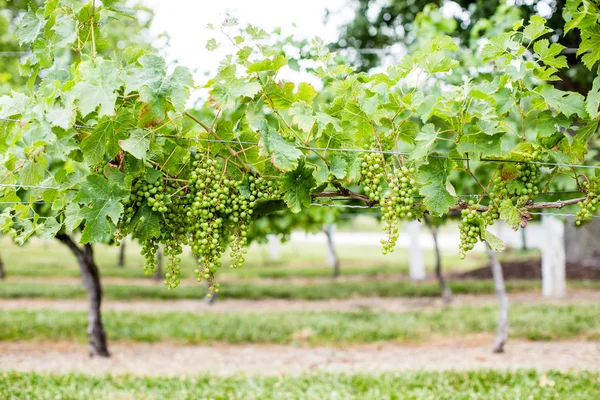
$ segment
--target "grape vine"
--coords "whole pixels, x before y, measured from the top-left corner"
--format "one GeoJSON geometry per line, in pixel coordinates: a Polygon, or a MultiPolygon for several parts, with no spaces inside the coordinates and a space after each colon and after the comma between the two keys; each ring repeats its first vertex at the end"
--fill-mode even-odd
{"type": "MultiPolygon", "coordinates": [[[[209,94],[192,109],[185,109],[195,82],[186,67],[168,68],[165,60],[147,48],[122,50],[108,44],[103,28],[108,22],[125,16],[115,2],[77,2],[57,0],[23,12],[22,19],[31,22],[14,28],[22,45],[33,51],[22,67],[29,83],[0,98],[1,129],[0,182],[0,199],[9,205],[0,209],[0,228],[22,244],[35,234],[50,238],[61,232],[80,233],[80,243],[118,242],[127,234],[141,241],[147,275],[155,272],[156,253],[161,246],[169,259],[164,282],[171,290],[181,283],[181,260],[187,246],[198,260],[196,280],[208,282],[209,294],[218,292],[215,276],[229,255],[231,268],[242,267],[251,232],[255,218],[285,209],[302,216],[317,201],[335,196],[343,197],[347,206],[359,201],[381,208],[386,238],[382,242],[384,254],[395,250],[399,221],[421,219],[425,213],[436,218],[460,212],[461,256],[481,240],[502,249],[487,229],[500,218],[514,228],[527,224],[535,207],[580,207],[575,223],[582,226],[598,211],[599,179],[574,172],[580,164],[595,162],[587,148],[598,132],[600,77],[586,96],[554,86],[558,71],[568,66],[557,37],[540,16],[501,25],[502,32],[483,29],[481,46],[466,46],[458,39],[441,34],[423,18],[415,27],[415,46],[400,63],[374,74],[356,73],[346,60],[329,52],[323,41],[299,41],[253,27],[241,27],[232,18],[214,34],[235,45],[206,85],[209,94]],[[563,188],[584,190],[586,198],[541,203],[542,189],[563,188]],[[280,71],[292,66],[320,85],[282,81],[280,71]],[[478,202],[464,203],[458,193],[479,197],[478,202]],[[61,29],[54,29],[55,21],[61,21],[61,29]],[[88,26],[98,27],[90,36],[88,26]]],[[[582,63],[591,70],[600,58],[600,50],[593,46],[587,15],[600,14],[597,5],[587,4],[584,11],[576,0],[565,14],[569,29],[580,31],[582,63]]],[[[497,17],[504,21],[514,17],[503,13],[497,17]]],[[[220,46],[216,38],[208,48],[220,46]]]]}

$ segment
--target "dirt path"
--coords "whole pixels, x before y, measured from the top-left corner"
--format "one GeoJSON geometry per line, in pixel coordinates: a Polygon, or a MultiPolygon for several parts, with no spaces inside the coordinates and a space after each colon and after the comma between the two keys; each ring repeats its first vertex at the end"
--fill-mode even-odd
{"type": "Polygon", "coordinates": [[[600,343],[573,341],[557,342],[535,342],[509,341],[506,354],[492,355],[489,348],[492,338],[486,335],[464,338],[459,342],[443,342],[414,346],[397,346],[388,344],[343,348],[322,347],[310,348],[275,345],[228,345],[218,344],[210,346],[175,346],[167,344],[115,344],[111,345],[112,359],[89,359],[86,354],[86,346],[67,343],[0,343],[0,370],[16,370],[60,373],[71,372],[94,374],[110,373],[114,374],[125,373],[149,375],[190,375],[204,373],[227,375],[241,372],[249,374],[276,375],[322,370],[336,372],[377,372],[416,369],[442,370],[446,369],[513,368],[560,369],[600,369],[600,343]]]}
{"type": "MultiPolygon", "coordinates": [[[[202,312],[206,311],[223,312],[274,312],[297,311],[362,311],[366,310],[384,312],[404,312],[440,308],[445,306],[439,298],[416,297],[412,298],[372,298],[359,298],[320,300],[316,301],[272,299],[258,300],[241,300],[233,299],[219,300],[212,305],[200,300],[123,301],[104,300],[103,310],[144,312],[173,311],[202,312]]],[[[31,309],[39,310],[48,309],[67,311],[87,311],[86,299],[26,299],[0,299],[0,310],[31,309]]],[[[582,290],[572,290],[566,299],[549,299],[541,297],[538,291],[532,292],[514,293],[509,296],[510,304],[582,304],[589,303],[598,304],[600,300],[600,291],[582,290]]],[[[453,307],[487,305],[497,305],[497,298],[493,295],[457,295],[448,307],[453,307]]]]}

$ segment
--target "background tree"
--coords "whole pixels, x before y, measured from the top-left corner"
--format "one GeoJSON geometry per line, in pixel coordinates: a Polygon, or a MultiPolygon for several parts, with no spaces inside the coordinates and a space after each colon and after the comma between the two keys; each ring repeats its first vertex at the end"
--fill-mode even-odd
{"type": "Polygon", "coordinates": [[[521,18],[527,21],[531,16],[540,14],[547,19],[547,26],[556,33],[549,39],[554,42],[558,41],[566,47],[565,55],[570,68],[559,74],[561,80],[556,82],[557,87],[566,90],[574,90],[587,93],[595,76],[582,66],[575,54],[575,49],[579,47],[580,39],[573,30],[565,34],[563,15],[568,0],[525,2],[518,1],[509,6],[503,0],[451,0],[418,0],[412,1],[392,0],[383,5],[379,0],[351,0],[355,7],[355,16],[350,22],[342,27],[339,40],[330,46],[334,49],[346,49],[353,62],[365,71],[380,65],[382,57],[390,46],[400,43],[407,47],[414,45],[418,38],[416,27],[420,19],[429,18],[437,31],[459,38],[468,47],[475,46],[480,35],[487,32],[492,36],[509,28],[513,20],[521,18]],[[434,14],[422,11],[436,7],[445,9],[449,19],[440,13],[434,14]],[[498,18],[497,9],[506,9],[510,17],[498,18]]]}

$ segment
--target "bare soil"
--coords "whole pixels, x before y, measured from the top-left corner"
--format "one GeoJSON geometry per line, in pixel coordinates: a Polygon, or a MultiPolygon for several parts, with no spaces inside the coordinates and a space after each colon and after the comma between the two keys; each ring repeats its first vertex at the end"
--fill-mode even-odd
{"type": "MultiPolygon", "coordinates": [[[[505,279],[541,279],[541,260],[533,260],[515,261],[503,262],[502,267],[505,279]]],[[[596,262],[592,262],[583,264],[577,263],[567,263],[566,268],[566,275],[568,280],[600,280],[600,259],[596,262]]],[[[486,266],[476,269],[460,273],[451,274],[451,279],[493,279],[490,265],[486,266]]]]}
{"type": "Polygon", "coordinates": [[[69,343],[40,343],[20,342],[0,343],[0,370],[15,370],[59,373],[74,372],[90,374],[117,374],[124,373],[148,375],[190,375],[204,373],[223,375],[242,373],[253,375],[275,375],[322,371],[341,372],[381,372],[388,371],[466,369],[490,368],[503,369],[515,368],[557,369],[562,370],[575,369],[600,370],[600,343],[578,341],[542,342],[509,341],[505,354],[491,354],[489,345],[494,340],[489,334],[462,338],[458,341],[443,341],[411,346],[400,346],[389,344],[376,344],[343,348],[327,347],[302,347],[275,345],[234,345],[216,344],[209,346],[178,346],[167,344],[120,343],[111,345],[112,358],[106,359],[96,358],[90,359],[86,354],[86,345],[69,343]]]}

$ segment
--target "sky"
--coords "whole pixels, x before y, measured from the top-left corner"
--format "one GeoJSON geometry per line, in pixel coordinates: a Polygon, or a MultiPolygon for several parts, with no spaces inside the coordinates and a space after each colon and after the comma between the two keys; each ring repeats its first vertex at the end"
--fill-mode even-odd
{"type": "Polygon", "coordinates": [[[269,32],[279,26],[284,33],[293,33],[306,38],[320,37],[327,42],[333,41],[338,37],[339,27],[354,15],[350,0],[213,0],[143,0],[155,13],[152,29],[153,36],[166,32],[170,38],[169,46],[165,49],[167,61],[188,67],[194,72],[194,77],[197,85],[201,85],[206,79],[204,72],[215,71],[227,49],[213,52],[206,51],[206,42],[213,37],[219,42],[224,42],[224,37],[206,28],[208,24],[219,26],[224,19],[230,16],[239,20],[241,24],[253,24],[269,32]],[[327,7],[334,12],[325,25],[324,19],[327,7]]]}

